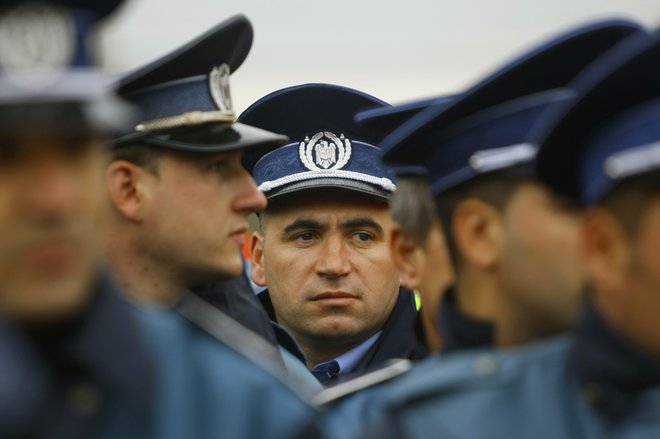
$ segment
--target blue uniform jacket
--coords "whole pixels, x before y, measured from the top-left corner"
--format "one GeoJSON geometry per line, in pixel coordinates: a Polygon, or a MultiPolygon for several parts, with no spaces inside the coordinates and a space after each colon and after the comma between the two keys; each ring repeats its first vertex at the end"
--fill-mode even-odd
{"type": "MultiPolygon", "coordinates": [[[[644,385],[603,392],[593,392],[600,387],[587,386],[588,381],[576,374],[576,362],[585,365],[583,342],[579,335],[556,338],[520,349],[497,351],[485,349],[461,352],[443,357],[430,358],[420,363],[408,373],[378,387],[371,388],[342,402],[326,414],[321,427],[327,437],[340,438],[366,437],[447,438],[485,439],[520,438],[549,439],[660,438],[660,386],[657,380],[647,380],[644,385]]],[[[611,343],[606,347],[586,356],[597,364],[610,363],[615,365],[607,375],[597,368],[587,373],[598,382],[616,382],[615,375],[621,376],[621,357],[607,358],[614,351],[611,343]]],[[[658,368],[640,368],[638,361],[634,368],[640,375],[657,373],[658,368]]],[[[589,346],[594,346],[593,337],[589,346]]]]}
{"type": "Polygon", "coordinates": [[[108,279],[100,278],[95,287],[90,304],[82,314],[65,321],[21,328],[11,328],[8,324],[0,329],[0,376],[0,437],[7,438],[149,438],[152,430],[154,403],[154,365],[145,351],[128,304],[121,299],[108,279]]]}
{"type": "Polygon", "coordinates": [[[270,318],[261,305],[253,290],[244,271],[242,275],[234,279],[221,281],[194,290],[195,293],[202,297],[209,303],[225,313],[249,329],[258,334],[275,346],[278,342],[270,318]]]}
{"type": "Polygon", "coordinates": [[[660,370],[657,360],[648,357],[620,337],[601,318],[588,303],[574,335],[556,338],[514,350],[473,350],[428,359],[420,363],[407,374],[378,387],[371,388],[340,403],[327,413],[320,426],[327,437],[496,438],[584,439],[617,438],[660,438],[660,370]]]}
{"type": "Polygon", "coordinates": [[[175,311],[167,309],[136,309],[134,311],[147,347],[159,366],[157,380],[158,386],[155,437],[159,439],[176,438],[294,438],[304,425],[308,424],[315,416],[315,411],[270,374],[229,348],[185,319],[175,311]]]}
{"type": "Polygon", "coordinates": [[[654,388],[640,395],[637,408],[627,417],[613,423],[587,403],[576,378],[569,366],[571,339],[560,338],[518,351],[496,353],[487,351],[467,352],[444,358],[431,358],[420,364],[407,374],[384,386],[368,390],[345,401],[326,416],[321,428],[329,438],[377,437],[494,439],[511,438],[557,439],[650,438],[660,437],[660,388],[654,388]]]}

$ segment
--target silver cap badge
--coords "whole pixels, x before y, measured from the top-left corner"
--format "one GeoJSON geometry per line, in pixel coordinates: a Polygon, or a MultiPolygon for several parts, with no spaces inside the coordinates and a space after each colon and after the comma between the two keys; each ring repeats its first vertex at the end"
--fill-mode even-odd
{"type": "Polygon", "coordinates": [[[328,131],[315,133],[311,138],[306,137],[304,141],[300,143],[299,150],[299,156],[304,166],[308,169],[314,171],[342,169],[348,162],[352,154],[351,143],[342,133],[339,137],[333,133],[328,131]]]}
{"type": "Polygon", "coordinates": [[[67,68],[72,63],[76,42],[75,25],[73,19],[66,9],[50,4],[36,2],[20,4],[0,15],[0,68],[11,74],[15,73],[20,74],[26,72],[47,73],[67,68]]]}
{"type": "Polygon", "coordinates": [[[228,64],[225,63],[212,69],[209,75],[209,89],[214,102],[218,107],[220,111],[227,112],[233,112],[229,81],[230,77],[230,68],[228,64]]]}

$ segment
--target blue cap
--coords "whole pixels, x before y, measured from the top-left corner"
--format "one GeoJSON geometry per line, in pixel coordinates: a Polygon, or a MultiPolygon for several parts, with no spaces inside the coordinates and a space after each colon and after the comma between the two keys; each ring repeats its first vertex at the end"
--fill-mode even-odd
{"type": "Polygon", "coordinates": [[[88,35],[98,22],[117,8],[122,0],[102,0],[91,2],[76,0],[25,1],[17,0],[1,0],[0,5],[0,133],[13,134],[21,132],[82,134],[90,132],[110,132],[121,129],[134,122],[135,113],[109,90],[109,82],[92,64],[93,57],[89,50],[88,35]]]}
{"type": "Polygon", "coordinates": [[[612,20],[584,26],[555,38],[508,64],[469,89],[453,102],[438,101],[404,122],[379,144],[384,151],[384,161],[398,166],[422,165],[427,168],[432,190],[435,195],[485,173],[523,166],[529,171],[536,154],[535,140],[530,134],[535,125],[547,111],[571,99],[575,95],[565,88],[576,75],[597,58],[622,40],[643,31],[639,25],[628,21],[612,20]]]}
{"type": "Polygon", "coordinates": [[[458,95],[444,96],[424,99],[391,106],[382,107],[382,106],[371,108],[357,113],[354,117],[356,123],[373,131],[374,135],[378,135],[384,137],[403,123],[430,106],[448,106],[457,101],[461,97],[458,95]]]}
{"type": "Polygon", "coordinates": [[[660,72],[660,42],[655,36],[641,35],[624,42],[596,63],[576,79],[573,87],[581,93],[578,100],[548,116],[544,124],[539,130],[544,133],[537,160],[539,178],[559,193],[580,201],[585,205],[591,205],[600,201],[618,184],[627,178],[660,169],[660,72]]]}
{"type": "Polygon", "coordinates": [[[271,147],[283,145],[288,141],[286,137],[235,122],[235,114],[232,107],[229,78],[243,62],[251,47],[253,36],[252,26],[246,17],[237,15],[222,22],[195,39],[166,55],[122,77],[117,85],[119,94],[138,107],[142,113],[142,121],[129,132],[115,139],[115,147],[138,143],[176,150],[205,153],[227,151],[252,147],[271,147]]]}
{"type": "Polygon", "coordinates": [[[269,199],[304,190],[329,188],[349,190],[384,199],[388,198],[395,188],[392,172],[383,166],[380,160],[380,150],[374,145],[380,138],[354,122],[353,115],[361,109],[389,105],[374,97],[353,89],[329,84],[308,84],[282,89],[263,97],[247,109],[238,119],[243,122],[287,135],[293,142],[252,160],[252,173],[260,189],[269,199]]]}

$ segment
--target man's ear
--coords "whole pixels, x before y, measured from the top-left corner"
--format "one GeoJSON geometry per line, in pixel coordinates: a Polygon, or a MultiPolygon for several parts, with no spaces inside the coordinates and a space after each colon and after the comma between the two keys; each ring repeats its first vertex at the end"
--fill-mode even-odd
{"type": "Polygon", "coordinates": [[[142,222],[147,198],[147,194],[146,179],[149,172],[132,163],[124,160],[118,160],[110,163],[106,169],[106,184],[111,201],[116,210],[125,218],[130,221],[137,222],[142,222]]]}
{"type": "Polygon", "coordinates": [[[503,223],[501,213],[493,206],[476,198],[469,198],[457,204],[452,219],[452,225],[453,237],[460,256],[465,262],[478,268],[485,269],[494,268],[499,262],[503,240],[503,223]]]}
{"type": "Polygon", "coordinates": [[[589,210],[584,214],[582,224],[582,238],[586,259],[589,279],[599,293],[611,291],[624,291],[623,287],[630,262],[630,239],[625,229],[618,219],[606,208],[596,207],[589,210]]]}
{"type": "Polygon", "coordinates": [[[401,285],[411,290],[418,289],[421,281],[422,270],[424,266],[425,253],[409,235],[403,231],[399,225],[395,224],[391,230],[390,243],[390,251],[393,262],[399,272],[401,285]]]}
{"type": "Polygon", "coordinates": [[[267,286],[264,265],[264,254],[263,250],[264,238],[260,232],[253,232],[250,241],[251,269],[251,273],[252,281],[257,285],[263,287],[267,286]]]}

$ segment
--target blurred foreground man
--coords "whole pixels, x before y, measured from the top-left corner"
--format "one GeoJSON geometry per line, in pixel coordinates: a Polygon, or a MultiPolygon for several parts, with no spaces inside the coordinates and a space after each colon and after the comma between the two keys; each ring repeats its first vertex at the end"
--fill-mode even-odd
{"type": "Polygon", "coordinates": [[[137,438],[148,437],[154,405],[154,373],[129,306],[121,300],[109,280],[98,271],[102,232],[97,224],[104,213],[102,168],[105,158],[103,144],[111,133],[132,123],[132,109],[104,90],[105,80],[91,66],[85,43],[85,31],[116,8],[121,1],[97,2],[81,7],[79,2],[1,2],[0,37],[2,42],[0,88],[0,226],[3,239],[0,244],[0,436],[4,438],[87,438],[108,437],[137,438]]]}
{"type": "Polygon", "coordinates": [[[255,179],[268,199],[269,205],[260,215],[260,232],[254,234],[251,247],[253,282],[269,288],[259,296],[273,319],[291,333],[300,345],[307,358],[307,365],[322,383],[328,385],[374,368],[393,358],[418,359],[425,354],[413,334],[417,315],[412,294],[400,288],[399,275],[389,257],[388,240],[393,223],[388,210],[388,200],[395,187],[388,170],[379,165],[375,140],[352,122],[352,114],[365,107],[387,105],[377,99],[352,89],[326,84],[308,84],[276,91],[259,100],[240,116],[242,122],[288,135],[294,142],[260,157],[252,169],[255,179]]]}
{"type": "Polygon", "coordinates": [[[379,389],[354,397],[332,414],[329,430],[341,437],[353,437],[366,430],[378,437],[586,438],[652,438],[660,435],[660,356],[657,315],[660,310],[660,279],[657,275],[660,186],[657,150],[660,139],[660,88],[658,84],[660,41],[643,34],[631,37],[600,58],[571,84],[580,96],[556,108],[541,121],[541,147],[537,161],[540,178],[557,193],[575,200],[587,208],[579,237],[585,253],[590,290],[574,334],[536,343],[522,349],[498,352],[476,351],[425,362],[408,374],[379,389]]]}

